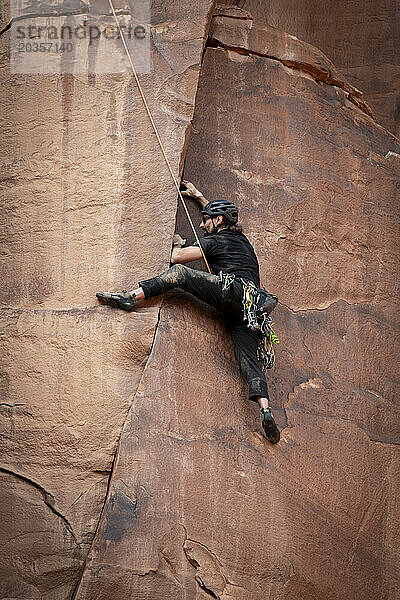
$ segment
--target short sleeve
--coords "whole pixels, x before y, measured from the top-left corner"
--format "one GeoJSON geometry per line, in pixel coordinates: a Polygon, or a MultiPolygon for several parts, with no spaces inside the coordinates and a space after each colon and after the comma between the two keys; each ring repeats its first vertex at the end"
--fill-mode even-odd
{"type": "MultiPolygon", "coordinates": [[[[204,253],[207,258],[212,258],[215,254],[217,247],[217,242],[215,238],[216,237],[210,236],[209,237],[205,237],[201,239],[200,240],[200,245],[204,253]]],[[[199,245],[196,240],[192,245],[194,246],[198,246],[199,245]]]]}

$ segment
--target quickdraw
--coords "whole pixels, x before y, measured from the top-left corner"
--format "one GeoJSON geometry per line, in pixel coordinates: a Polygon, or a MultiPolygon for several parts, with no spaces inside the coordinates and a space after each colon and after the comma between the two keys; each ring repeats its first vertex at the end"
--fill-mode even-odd
{"type": "Polygon", "coordinates": [[[259,295],[256,286],[252,283],[248,281],[242,279],[243,289],[243,297],[242,302],[244,310],[244,315],[243,320],[247,322],[248,327],[252,330],[256,330],[260,329],[260,325],[258,321],[256,313],[257,307],[257,303],[259,299],[259,295]]]}
{"type": "Polygon", "coordinates": [[[223,291],[229,288],[232,283],[233,283],[235,279],[235,275],[233,274],[229,274],[221,272],[220,271],[219,276],[219,277],[222,283],[222,289],[223,291]]]}
{"type": "Polygon", "coordinates": [[[271,317],[267,317],[271,322],[265,325],[267,332],[261,336],[259,341],[257,353],[258,358],[262,366],[263,370],[270,369],[274,366],[276,357],[275,350],[275,345],[279,343],[279,339],[277,337],[275,332],[272,327],[274,324],[272,321],[271,317]]]}
{"type": "MultiPolygon", "coordinates": [[[[244,316],[242,320],[247,321],[247,325],[250,329],[261,333],[258,345],[257,355],[264,371],[273,367],[275,363],[275,347],[280,341],[273,328],[272,318],[265,312],[259,311],[260,294],[258,289],[253,282],[240,278],[243,288],[243,295],[242,300],[244,316]]],[[[222,283],[222,290],[228,289],[235,279],[235,275],[220,272],[219,276],[222,283]]]]}
{"type": "Polygon", "coordinates": [[[252,282],[241,279],[243,286],[243,298],[242,302],[244,311],[243,321],[247,321],[247,326],[252,330],[259,330],[261,334],[259,341],[257,354],[263,370],[270,369],[275,365],[275,345],[279,344],[279,339],[274,331],[272,319],[269,315],[264,312],[260,313],[258,304],[260,300],[260,295],[256,286],[252,282]]]}

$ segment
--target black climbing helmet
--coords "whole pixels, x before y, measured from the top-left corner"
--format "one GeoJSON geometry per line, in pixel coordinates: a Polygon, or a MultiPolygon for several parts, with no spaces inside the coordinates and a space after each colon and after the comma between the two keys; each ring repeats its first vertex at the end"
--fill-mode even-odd
{"type": "Polygon", "coordinates": [[[236,206],[233,202],[223,199],[219,199],[208,203],[201,212],[202,215],[207,215],[211,217],[216,217],[220,215],[224,216],[230,224],[236,224],[238,221],[238,210],[236,206]]]}

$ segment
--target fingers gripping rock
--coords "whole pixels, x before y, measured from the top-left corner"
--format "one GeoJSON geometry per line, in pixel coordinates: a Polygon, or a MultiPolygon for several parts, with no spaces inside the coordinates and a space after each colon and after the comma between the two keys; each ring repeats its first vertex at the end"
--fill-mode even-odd
{"type": "Polygon", "coordinates": [[[186,239],[183,239],[180,235],[176,233],[173,237],[173,248],[177,247],[180,248],[186,244],[186,239]]]}
{"type": "Polygon", "coordinates": [[[181,187],[184,186],[181,190],[182,195],[185,196],[196,198],[202,197],[202,193],[190,182],[186,180],[183,180],[182,183],[181,187]]]}

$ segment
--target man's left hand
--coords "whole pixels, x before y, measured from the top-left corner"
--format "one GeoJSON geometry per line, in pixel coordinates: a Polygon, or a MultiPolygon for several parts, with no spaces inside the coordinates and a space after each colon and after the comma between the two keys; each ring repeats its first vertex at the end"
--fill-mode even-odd
{"type": "Polygon", "coordinates": [[[176,233],[173,237],[173,248],[178,247],[176,248],[180,248],[186,244],[186,239],[183,239],[180,235],[176,233]]]}

